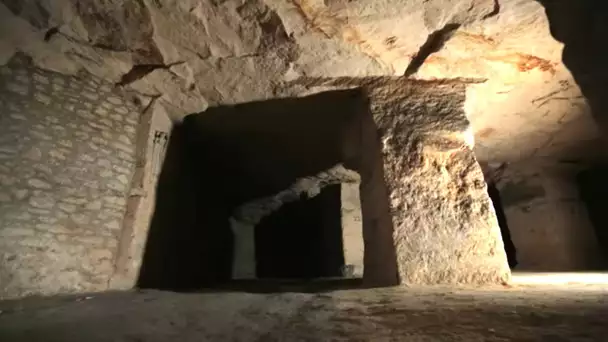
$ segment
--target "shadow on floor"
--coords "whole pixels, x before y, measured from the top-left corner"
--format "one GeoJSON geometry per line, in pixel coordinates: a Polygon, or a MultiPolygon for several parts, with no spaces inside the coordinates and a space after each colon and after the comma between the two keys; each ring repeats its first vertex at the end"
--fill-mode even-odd
{"type": "Polygon", "coordinates": [[[267,279],[245,280],[237,280],[228,282],[225,284],[214,287],[201,290],[200,293],[227,292],[260,293],[320,293],[341,290],[364,289],[365,287],[362,279],[358,278],[349,279],[339,278],[324,278],[326,279],[303,280],[267,279]]]}

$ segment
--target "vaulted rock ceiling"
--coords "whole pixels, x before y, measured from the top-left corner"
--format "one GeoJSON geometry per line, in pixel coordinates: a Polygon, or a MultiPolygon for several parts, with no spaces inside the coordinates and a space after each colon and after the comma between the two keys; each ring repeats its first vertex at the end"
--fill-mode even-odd
{"type": "Polygon", "coordinates": [[[117,86],[136,94],[140,103],[162,106],[175,120],[213,105],[249,101],[289,95],[290,82],[303,77],[348,77],[382,75],[402,76],[420,79],[455,79],[468,84],[466,108],[476,139],[476,152],[480,160],[495,162],[513,161],[530,157],[547,157],[563,159],[595,159],[599,149],[589,148],[600,137],[588,105],[571,73],[562,61],[563,44],[553,37],[544,4],[531,0],[0,0],[0,63],[5,64],[16,54],[27,55],[39,67],[70,74],[86,71],[111,81],[117,86]]]}

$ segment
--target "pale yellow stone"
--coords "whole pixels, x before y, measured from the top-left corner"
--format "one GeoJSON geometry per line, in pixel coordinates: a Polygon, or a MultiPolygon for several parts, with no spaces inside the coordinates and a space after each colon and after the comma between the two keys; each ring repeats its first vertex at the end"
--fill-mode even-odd
{"type": "Polygon", "coordinates": [[[50,189],[53,187],[49,183],[39,179],[30,179],[29,181],[28,179],[28,184],[34,188],[41,189],[50,189]]]}
{"type": "Polygon", "coordinates": [[[101,200],[96,200],[91,202],[86,205],[86,208],[90,210],[99,210],[102,208],[102,204],[101,200]]]}
{"type": "Polygon", "coordinates": [[[71,204],[60,203],[59,205],[58,203],[58,208],[66,212],[71,213],[75,212],[77,209],[77,207],[75,205],[71,204]]]}
{"type": "Polygon", "coordinates": [[[113,176],[113,172],[110,170],[109,170],[106,169],[99,172],[99,176],[104,178],[108,178],[113,176]]]}
{"type": "Polygon", "coordinates": [[[116,105],[120,105],[122,104],[122,100],[121,99],[117,97],[112,96],[105,99],[110,103],[116,105]]]}
{"type": "Polygon", "coordinates": [[[50,97],[46,95],[39,92],[34,93],[34,97],[37,101],[42,103],[46,105],[50,105],[52,101],[50,97]]]}

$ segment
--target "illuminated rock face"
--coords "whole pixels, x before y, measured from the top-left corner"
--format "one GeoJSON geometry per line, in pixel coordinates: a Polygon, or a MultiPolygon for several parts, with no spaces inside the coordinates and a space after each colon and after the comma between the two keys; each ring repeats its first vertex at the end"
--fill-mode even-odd
{"type": "Polygon", "coordinates": [[[530,157],[565,156],[592,158],[596,152],[587,148],[598,136],[579,88],[562,62],[563,45],[552,37],[544,6],[534,0],[503,1],[495,0],[371,1],[321,0],[211,1],[178,0],[136,1],[127,4],[93,1],[85,6],[76,1],[51,1],[30,0],[25,2],[5,1],[0,5],[2,54],[0,60],[6,62],[16,50],[25,52],[41,67],[71,73],[83,67],[98,76],[139,92],[144,97],[158,97],[157,105],[165,106],[175,119],[214,105],[270,98],[285,87],[284,83],[302,77],[325,77],[387,75],[405,75],[420,79],[475,78],[481,82],[468,87],[466,111],[477,139],[476,152],[481,160],[512,161],[530,157]]]}
{"type": "MultiPolygon", "coordinates": [[[[383,178],[387,186],[393,234],[393,241],[399,280],[403,284],[496,284],[508,282],[510,273],[500,231],[492,204],[486,190],[483,173],[470,147],[469,123],[462,109],[465,98],[466,83],[461,80],[447,82],[435,81],[412,81],[402,77],[370,77],[362,78],[307,79],[297,82],[309,92],[322,89],[361,87],[369,94],[371,111],[382,147],[383,178]]],[[[362,207],[364,230],[366,226],[366,210],[362,207]]],[[[374,268],[382,270],[382,266],[372,264],[374,268]]]]}
{"type": "MultiPolygon", "coordinates": [[[[577,81],[597,113],[603,109],[603,87],[593,69],[605,54],[599,46],[600,19],[586,25],[583,13],[594,13],[580,4],[573,27],[584,28],[568,35],[553,26],[565,27],[560,16],[571,8],[549,6],[533,0],[387,0],[383,1],[311,0],[263,0],[243,1],[181,0],[83,1],[4,0],[0,2],[0,64],[4,65],[28,57],[37,68],[76,78],[82,76],[81,71],[107,85],[111,91],[125,96],[124,102],[134,102],[145,113],[165,113],[173,122],[182,120],[186,115],[205,111],[208,107],[308,94],[332,89],[363,88],[369,92],[375,124],[381,134],[383,162],[389,194],[373,194],[390,198],[398,275],[402,283],[498,283],[508,278],[508,271],[481,174],[471,148],[474,136],[477,160],[507,162],[541,158],[595,160],[602,151],[593,147],[599,136],[577,81]],[[575,58],[577,49],[594,57],[589,65],[575,58]],[[437,86],[439,93],[428,90],[437,86]]],[[[119,278],[108,276],[90,289],[103,289],[104,283],[117,288],[131,287],[141,262],[157,174],[146,169],[151,162],[144,157],[136,162],[135,178],[147,179],[143,191],[135,180],[125,198],[147,197],[131,211],[127,210],[125,222],[136,221],[135,228],[123,229],[114,243],[120,246],[106,270],[122,274],[119,278]],[[122,240],[126,236],[137,242],[122,240]]],[[[156,130],[148,123],[144,132],[137,128],[144,140],[156,130]]],[[[169,133],[169,120],[164,120],[162,133],[169,133]]],[[[379,256],[384,246],[375,246],[379,256]]]]}

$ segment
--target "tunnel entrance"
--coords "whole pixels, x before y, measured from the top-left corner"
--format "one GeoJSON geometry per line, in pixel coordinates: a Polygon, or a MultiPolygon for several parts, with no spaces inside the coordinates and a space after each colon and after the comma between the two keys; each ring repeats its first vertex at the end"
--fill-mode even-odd
{"type": "MultiPolygon", "coordinates": [[[[157,190],[156,203],[138,281],[138,287],[180,291],[189,291],[233,284],[235,280],[268,279],[311,279],[341,277],[351,265],[345,265],[345,257],[363,262],[363,247],[352,253],[353,234],[344,235],[339,175],[331,182],[324,178],[338,165],[358,175],[361,199],[357,206],[364,219],[358,230],[362,246],[365,242],[365,262],[374,265],[369,281],[379,286],[395,285],[397,271],[388,198],[377,193],[387,193],[384,181],[381,148],[366,96],[358,89],[326,92],[301,98],[289,98],[210,108],[206,112],[188,116],[172,132],[157,190]],[[305,185],[311,180],[318,181],[319,194],[298,199],[288,192],[289,201],[273,197],[296,185],[305,185]],[[258,209],[265,213],[250,222],[247,209],[243,217],[238,214],[242,207],[266,199],[258,209]],[[242,265],[246,276],[240,278],[242,265]]],[[[354,269],[363,270],[363,264],[354,269]]]]}
{"type": "Polygon", "coordinates": [[[344,249],[342,237],[341,198],[341,184],[335,184],[323,188],[319,195],[309,198],[302,197],[297,201],[285,204],[277,211],[263,219],[255,228],[256,262],[256,273],[258,278],[282,279],[308,279],[342,277],[342,271],[344,267],[344,249]]]}
{"type": "Polygon", "coordinates": [[[487,186],[489,196],[493,204],[497,218],[500,229],[505,251],[507,256],[509,267],[513,270],[518,264],[515,245],[512,240],[506,216],[501,198],[500,193],[498,189],[494,183],[488,183],[487,186]]]}
{"type": "Polygon", "coordinates": [[[608,182],[605,177],[608,173],[608,166],[596,166],[583,171],[578,174],[576,180],[581,198],[586,207],[588,216],[594,230],[602,255],[602,259],[599,263],[600,267],[604,270],[608,269],[608,216],[605,214],[608,207],[608,182]]]}

